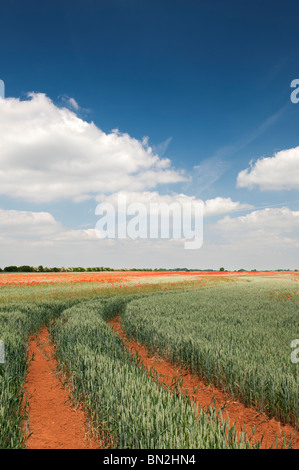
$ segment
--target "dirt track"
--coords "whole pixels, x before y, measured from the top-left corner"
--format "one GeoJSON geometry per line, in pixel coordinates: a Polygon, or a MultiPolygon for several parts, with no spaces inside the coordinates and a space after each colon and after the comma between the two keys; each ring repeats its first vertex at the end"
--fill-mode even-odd
{"type": "Polygon", "coordinates": [[[99,443],[89,438],[85,428],[85,418],[84,413],[81,409],[72,407],[69,400],[67,392],[55,374],[56,366],[56,362],[53,358],[53,347],[50,342],[47,329],[43,328],[40,333],[40,336],[30,341],[28,349],[30,357],[33,352],[35,357],[29,366],[25,387],[29,395],[29,432],[33,433],[28,439],[27,444],[27,448],[32,449],[70,449],[99,448],[99,443]]]}

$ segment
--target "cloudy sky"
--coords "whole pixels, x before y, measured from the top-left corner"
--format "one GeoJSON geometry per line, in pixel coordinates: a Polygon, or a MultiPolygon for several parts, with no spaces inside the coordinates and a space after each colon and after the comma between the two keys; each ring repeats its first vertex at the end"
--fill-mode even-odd
{"type": "Polygon", "coordinates": [[[0,78],[5,82],[5,99],[0,99],[0,267],[11,265],[145,267],[254,269],[299,268],[299,104],[295,87],[291,88],[292,81],[299,78],[298,16],[299,5],[296,1],[194,0],[84,0],[42,2],[13,0],[1,6],[0,27],[0,78]],[[120,194],[130,203],[148,203],[200,202],[204,207],[203,246],[196,250],[185,250],[183,239],[98,239],[95,229],[99,217],[96,213],[97,204],[104,202],[115,204],[120,194]]]}

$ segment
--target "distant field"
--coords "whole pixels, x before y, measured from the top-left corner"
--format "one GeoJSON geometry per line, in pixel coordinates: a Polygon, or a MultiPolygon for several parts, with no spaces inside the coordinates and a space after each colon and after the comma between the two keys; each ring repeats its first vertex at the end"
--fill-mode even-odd
{"type": "Polygon", "coordinates": [[[179,288],[200,287],[206,283],[233,282],[239,279],[244,280],[249,277],[250,279],[264,277],[268,278],[289,279],[295,281],[299,280],[299,273],[295,272],[282,273],[278,272],[185,272],[145,272],[126,271],[122,272],[66,273],[0,273],[0,302],[20,300],[33,300],[37,301],[41,299],[69,297],[87,297],[98,295],[119,293],[124,294],[129,292],[170,290],[179,288]]]}
{"type": "Polygon", "coordinates": [[[141,292],[150,292],[175,289],[201,285],[208,282],[213,282],[226,281],[227,277],[223,275],[218,275],[210,276],[205,273],[151,272],[105,272],[101,273],[14,273],[8,274],[4,273],[0,273],[0,303],[9,301],[24,300],[36,301],[47,300],[50,298],[60,298],[89,297],[118,294],[122,295],[141,292]]]}
{"type": "Polygon", "coordinates": [[[185,272],[169,271],[165,272],[153,271],[108,271],[104,272],[86,272],[38,273],[14,273],[0,272],[0,286],[11,285],[28,285],[54,283],[101,282],[117,282],[121,281],[128,282],[140,279],[157,279],[161,280],[168,277],[172,279],[193,278],[210,276],[223,277],[261,277],[277,277],[281,278],[293,276],[299,278],[299,272],[283,272],[273,271],[249,272],[245,271],[237,272],[223,271],[225,272],[217,271],[212,272],[206,271],[193,271],[185,272]]]}

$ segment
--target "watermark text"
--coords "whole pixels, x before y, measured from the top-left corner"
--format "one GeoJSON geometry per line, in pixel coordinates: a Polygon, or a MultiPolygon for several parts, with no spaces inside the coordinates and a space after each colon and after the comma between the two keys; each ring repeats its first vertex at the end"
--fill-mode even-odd
{"type": "Polygon", "coordinates": [[[292,92],[290,96],[291,102],[295,104],[297,104],[299,101],[299,79],[293,79],[291,83],[291,88],[295,88],[292,92]]]}
{"type": "Polygon", "coordinates": [[[4,99],[5,97],[5,86],[4,81],[0,79],[0,99],[4,99]]]}
{"type": "Polygon", "coordinates": [[[120,239],[129,238],[133,240],[138,239],[180,239],[184,240],[184,249],[197,249],[201,248],[203,241],[203,203],[198,201],[185,202],[159,203],[152,202],[147,204],[139,202],[127,204],[126,195],[118,195],[118,201],[114,204],[107,202],[99,203],[94,213],[101,217],[96,224],[95,229],[97,236],[101,239],[109,238],[112,239],[120,239]]]}

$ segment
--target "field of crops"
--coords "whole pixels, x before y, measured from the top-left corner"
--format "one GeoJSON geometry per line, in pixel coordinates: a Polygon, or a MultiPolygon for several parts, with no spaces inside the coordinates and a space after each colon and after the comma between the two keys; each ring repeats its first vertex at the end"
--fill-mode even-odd
{"type": "Polygon", "coordinates": [[[24,385],[28,363],[27,344],[29,337],[40,329],[41,325],[45,324],[56,317],[65,308],[70,304],[69,300],[64,302],[45,302],[41,304],[33,303],[15,303],[0,305],[0,337],[5,346],[5,363],[0,365],[0,448],[19,448],[24,446],[25,442],[25,437],[22,423],[24,417],[28,411],[28,405],[24,391],[24,385]]]}
{"type": "Polygon", "coordinates": [[[263,410],[283,421],[294,425],[298,423],[298,386],[297,365],[291,362],[291,341],[298,336],[299,291],[296,282],[257,279],[238,283],[215,286],[191,292],[170,293],[166,295],[156,294],[150,297],[133,301],[129,304],[123,319],[123,323],[126,333],[173,362],[181,363],[208,381],[223,388],[247,404],[263,410]]]}
{"type": "Polygon", "coordinates": [[[161,385],[154,370],[146,369],[138,356],[132,355],[119,336],[106,322],[120,314],[127,337],[136,339],[150,350],[176,364],[181,364],[210,383],[216,384],[244,402],[294,426],[298,425],[298,379],[296,365],[290,361],[290,342],[298,336],[298,306],[299,294],[296,278],[276,279],[245,277],[237,282],[231,278],[211,282],[206,278],[200,277],[196,280],[162,283],[153,288],[136,289],[136,284],[119,292],[118,287],[89,292],[89,296],[71,295],[70,288],[63,284],[54,286],[59,295],[44,297],[45,286],[34,285],[18,287],[18,296],[23,288],[24,298],[11,302],[5,301],[11,293],[11,286],[2,286],[0,310],[0,338],[5,344],[5,364],[0,365],[0,448],[25,448],[30,414],[30,398],[26,395],[24,387],[27,371],[33,358],[29,357],[27,347],[29,339],[45,325],[49,328],[57,362],[57,371],[71,389],[74,401],[83,404],[89,429],[97,436],[102,447],[109,448],[187,449],[191,448],[257,448],[262,444],[241,432],[213,405],[203,409],[177,390],[161,385]]]}
{"type": "Polygon", "coordinates": [[[52,330],[53,340],[58,345],[57,354],[64,370],[71,373],[73,388],[78,401],[84,401],[93,427],[99,432],[101,438],[105,437],[114,446],[124,448],[147,448],[151,449],[162,448],[236,448],[251,447],[250,441],[242,436],[237,439],[238,435],[233,428],[229,428],[212,407],[209,412],[200,411],[200,420],[197,419],[194,407],[184,397],[172,393],[159,386],[154,377],[145,373],[138,365],[138,360],[134,359],[125,348],[119,337],[115,335],[105,321],[112,316],[121,313],[125,306],[123,299],[117,298],[104,301],[94,301],[65,310],[60,319],[52,330]]]}

